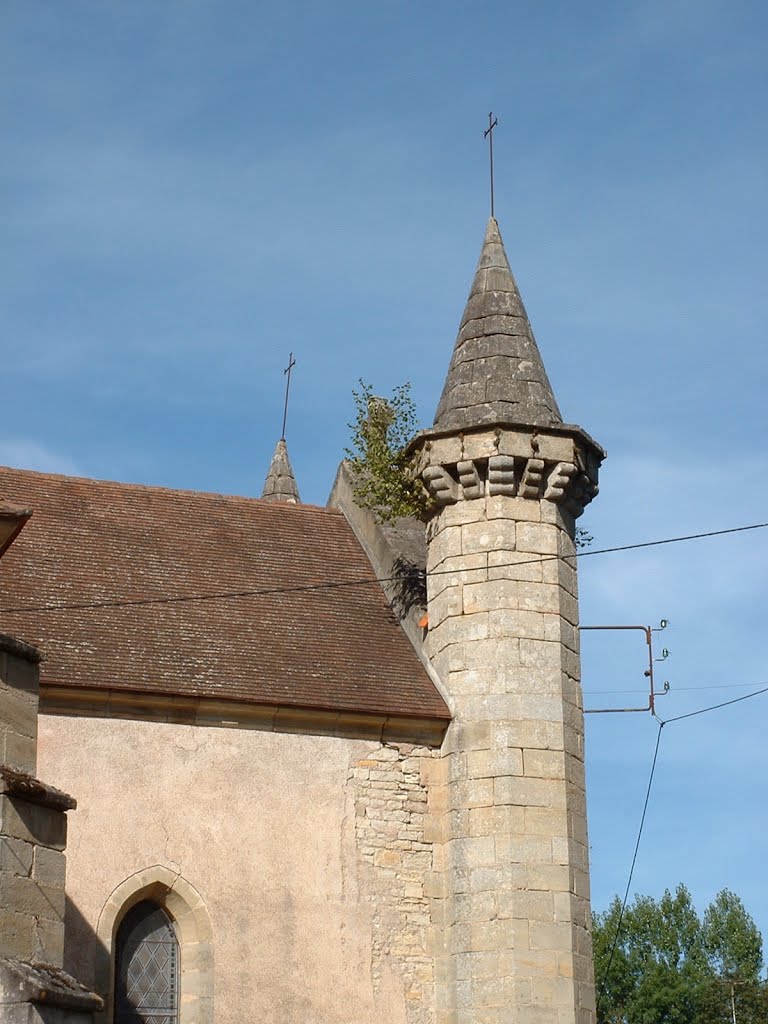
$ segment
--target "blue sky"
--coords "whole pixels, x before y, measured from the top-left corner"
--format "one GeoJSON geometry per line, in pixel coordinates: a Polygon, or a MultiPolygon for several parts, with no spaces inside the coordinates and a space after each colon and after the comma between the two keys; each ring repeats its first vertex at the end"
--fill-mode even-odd
{"type": "MultiPolygon", "coordinates": [[[[0,322],[6,347],[0,461],[34,468],[178,487],[257,495],[281,428],[283,375],[289,351],[297,355],[287,440],[304,500],[324,504],[347,437],[353,386],[362,377],[383,393],[409,379],[424,425],[432,419],[488,215],[487,154],[482,137],[489,109],[497,113],[497,217],[564,417],[587,428],[609,451],[600,496],[583,520],[599,547],[768,520],[766,407],[768,8],[756,0],[663,0],[596,2],[248,2],[233,0],[5,1],[0,36],[0,219],[0,322]]],[[[768,530],[583,561],[580,575],[584,623],[672,623],[663,640],[673,653],[660,671],[673,690],[659,705],[670,716],[768,685],[764,638],[768,530]]],[[[701,907],[723,885],[740,893],[768,939],[767,696],[666,728],[634,888],[654,894],[685,880],[701,907]]],[[[655,738],[655,724],[645,715],[601,715],[587,721],[594,906],[600,909],[625,883],[655,738]]],[[[583,671],[587,706],[635,703],[643,686],[643,641],[594,633],[585,637],[583,671]]]]}

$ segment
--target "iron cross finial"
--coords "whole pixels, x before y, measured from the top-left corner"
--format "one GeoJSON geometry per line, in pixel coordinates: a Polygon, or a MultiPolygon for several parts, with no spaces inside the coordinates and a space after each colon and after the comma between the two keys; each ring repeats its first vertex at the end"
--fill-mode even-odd
{"type": "Polygon", "coordinates": [[[282,426],[281,440],[285,440],[286,423],[287,417],[288,403],[291,374],[292,370],[296,363],[292,351],[289,355],[289,361],[288,365],[283,371],[285,376],[287,377],[286,382],[285,395],[284,410],[282,426]]]}
{"type": "Polygon", "coordinates": [[[498,124],[498,119],[493,116],[491,111],[488,116],[489,122],[489,126],[484,132],[484,137],[489,139],[490,176],[490,201],[491,217],[495,217],[494,208],[494,171],[493,148],[493,130],[498,124]]]}

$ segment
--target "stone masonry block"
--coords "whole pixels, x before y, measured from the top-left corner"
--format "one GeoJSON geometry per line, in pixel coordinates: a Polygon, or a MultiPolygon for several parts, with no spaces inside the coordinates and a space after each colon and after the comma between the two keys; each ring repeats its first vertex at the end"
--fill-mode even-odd
{"type": "Polygon", "coordinates": [[[496,519],[508,519],[518,523],[527,522],[533,522],[537,523],[541,521],[540,502],[521,497],[495,496],[486,499],[486,516],[489,520],[496,519]]]}
{"type": "Polygon", "coordinates": [[[538,583],[542,582],[543,572],[540,556],[521,552],[498,551],[489,553],[488,558],[489,567],[488,574],[489,580],[507,579],[511,580],[538,583]]]}
{"type": "Polygon", "coordinates": [[[557,555],[559,550],[559,533],[556,527],[546,524],[528,522],[517,524],[517,551],[537,553],[544,555],[557,555]]]}
{"type": "Polygon", "coordinates": [[[37,919],[35,926],[35,936],[39,959],[45,962],[59,966],[63,964],[65,930],[63,920],[46,919],[41,917],[37,919]]]}
{"type": "Polygon", "coordinates": [[[568,834],[570,816],[564,810],[554,810],[544,807],[525,807],[525,834],[532,836],[543,836],[551,838],[555,836],[564,836],[568,834]]]}
{"type": "Polygon", "coordinates": [[[36,944],[35,921],[33,916],[18,912],[7,905],[4,896],[0,902],[0,936],[2,936],[2,955],[16,957],[26,960],[32,960],[36,953],[36,944]]]}
{"type": "Polygon", "coordinates": [[[552,1020],[552,1009],[563,1009],[566,1019],[574,1020],[575,1012],[575,997],[573,980],[557,976],[545,978],[537,976],[532,979],[532,1000],[536,1006],[549,1013],[548,1019],[552,1020]]]}
{"type": "Polygon", "coordinates": [[[38,702],[36,697],[22,690],[17,690],[0,682],[0,726],[29,737],[35,737],[37,733],[37,724],[38,702]]]}
{"type": "Polygon", "coordinates": [[[462,612],[462,589],[458,586],[449,586],[429,601],[429,617],[431,629],[436,629],[446,620],[452,617],[461,616],[462,612]]]}
{"type": "Polygon", "coordinates": [[[551,839],[544,837],[520,835],[516,836],[496,836],[496,848],[497,866],[512,863],[523,865],[548,865],[553,863],[551,843],[551,839]]]}
{"type": "MultiPolygon", "coordinates": [[[[557,952],[549,950],[531,950],[529,941],[525,947],[519,947],[518,955],[512,954],[514,959],[517,972],[532,981],[534,977],[548,978],[557,976],[557,952]]],[[[538,1023],[544,1024],[552,1020],[551,1014],[545,1018],[534,1018],[538,1023]]]]}
{"type": "Polygon", "coordinates": [[[461,527],[451,527],[442,529],[428,544],[427,567],[428,572],[442,565],[447,560],[462,555],[462,540],[461,527]]]}
{"type": "Polygon", "coordinates": [[[36,737],[25,736],[10,729],[0,729],[0,763],[30,774],[35,774],[37,762],[37,744],[36,737]]]}
{"type": "Polygon", "coordinates": [[[500,719],[511,719],[516,717],[514,703],[515,699],[512,695],[505,693],[498,694],[492,693],[487,695],[468,696],[461,698],[461,708],[457,710],[470,722],[493,722],[500,719]]]}
{"type": "Polygon", "coordinates": [[[0,891],[3,903],[19,913],[54,920],[63,920],[64,912],[64,888],[39,883],[32,878],[17,876],[7,876],[0,879],[0,891]]]}
{"type": "Polygon", "coordinates": [[[558,585],[573,597],[577,597],[578,590],[576,572],[572,566],[561,559],[543,555],[542,568],[544,582],[558,585]]]}
{"type": "Polygon", "coordinates": [[[555,615],[544,616],[544,634],[543,639],[549,641],[562,643],[570,650],[578,654],[580,648],[579,639],[579,630],[559,616],[555,615]]]}
{"type": "Polygon", "coordinates": [[[578,708],[580,713],[583,706],[582,701],[582,695],[580,682],[567,675],[562,675],[562,689],[564,702],[578,708]]]}
{"type": "Polygon", "coordinates": [[[579,622],[579,618],[578,601],[562,587],[558,587],[557,590],[560,596],[559,606],[562,617],[573,626],[578,626],[579,622]]]}
{"type": "Polygon", "coordinates": [[[514,869],[514,865],[506,865],[505,867],[481,868],[472,869],[469,873],[467,891],[477,892],[490,891],[496,893],[506,885],[512,884],[515,876],[519,885],[524,885],[526,881],[526,872],[524,867],[520,866],[519,873],[516,877],[510,868],[514,869]]]}
{"type": "Polygon", "coordinates": [[[571,888],[571,875],[567,866],[541,863],[526,865],[525,887],[530,890],[541,890],[557,892],[569,892],[571,888]]]}
{"type": "MultiPolygon", "coordinates": [[[[444,755],[448,755],[461,751],[473,749],[487,749],[492,745],[491,734],[491,727],[489,722],[458,722],[454,719],[446,735],[442,749],[444,755]]],[[[445,761],[450,759],[446,756],[445,761]]]]}
{"type": "MultiPolygon", "coordinates": [[[[477,612],[495,611],[501,608],[517,608],[519,603],[518,589],[520,585],[509,579],[501,579],[489,582],[484,582],[468,585],[463,588],[463,607],[466,614],[477,612]]],[[[554,587],[546,589],[557,591],[554,587]]]]}
{"type": "Polygon", "coordinates": [[[45,884],[64,888],[66,873],[66,859],[63,851],[37,846],[35,850],[32,877],[37,881],[45,884]]]}
{"type": "Polygon", "coordinates": [[[553,863],[567,864],[588,872],[588,853],[586,847],[570,838],[562,836],[555,836],[551,839],[553,854],[553,863]]]}
{"type": "Polygon", "coordinates": [[[526,777],[555,780],[565,780],[566,773],[565,754],[559,751],[547,751],[532,749],[525,749],[523,755],[524,773],[526,777]]]}
{"type": "Polygon", "coordinates": [[[499,920],[482,922],[477,922],[470,925],[470,936],[469,951],[481,952],[486,951],[494,952],[507,948],[513,948],[513,932],[510,926],[511,922],[499,920]]]}
{"type": "Polygon", "coordinates": [[[559,786],[551,780],[545,779],[518,777],[499,777],[494,779],[494,802],[497,806],[509,804],[527,807],[546,807],[556,809],[565,808],[566,798],[566,792],[563,786],[559,786]]]}
{"type": "Polygon", "coordinates": [[[37,661],[22,657],[4,650],[0,655],[0,681],[17,692],[23,692],[37,701],[39,692],[39,669],[37,661]]]}
{"type": "Polygon", "coordinates": [[[549,584],[519,583],[515,587],[516,599],[516,604],[509,604],[510,607],[517,607],[526,610],[552,614],[558,614],[560,610],[560,594],[564,593],[559,587],[549,584]]]}
{"type": "Polygon", "coordinates": [[[529,933],[531,949],[552,950],[564,953],[572,949],[572,926],[568,923],[556,923],[532,922],[529,933]]]}
{"type": "Polygon", "coordinates": [[[474,836],[458,839],[454,839],[450,842],[454,864],[468,868],[487,867],[493,867],[496,863],[495,840],[493,836],[474,836]]]}
{"type": "MultiPolygon", "coordinates": [[[[524,720],[547,722],[562,723],[564,716],[564,709],[561,697],[554,695],[550,692],[522,692],[510,699],[514,717],[524,720]]],[[[530,670],[522,670],[526,672],[530,691],[542,691],[548,682],[547,677],[542,678],[530,670]]]]}
{"type": "Polygon", "coordinates": [[[506,637],[536,639],[545,639],[545,623],[550,617],[559,623],[559,617],[553,616],[545,616],[540,613],[517,609],[505,609],[488,612],[488,618],[489,636],[494,637],[506,637]]]}
{"type": "Polygon", "coordinates": [[[549,750],[564,750],[563,726],[558,722],[546,721],[528,721],[502,722],[504,721],[491,724],[492,735],[495,745],[503,745],[534,749],[549,750]]]}
{"type": "Polygon", "coordinates": [[[486,499],[482,498],[471,500],[463,500],[452,505],[448,505],[442,508],[439,514],[440,528],[443,530],[479,521],[485,517],[486,499]]]}
{"type": "Polygon", "coordinates": [[[0,836],[0,872],[24,876],[31,875],[34,848],[32,844],[16,839],[0,836]]]}
{"type": "Polygon", "coordinates": [[[569,825],[568,834],[587,848],[588,846],[588,831],[586,818],[579,814],[572,812],[569,816],[569,825]]]}
{"type": "Polygon", "coordinates": [[[469,778],[477,779],[500,776],[523,775],[523,760],[522,751],[516,748],[507,747],[502,749],[469,751],[467,755],[467,766],[469,778]]]}
{"type": "Polygon", "coordinates": [[[467,555],[482,552],[510,552],[515,550],[516,534],[516,524],[512,521],[498,519],[463,525],[461,529],[461,536],[462,554],[467,555]]]}
{"type": "Polygon", "coordinates": [[[521,834],[525,824],[524,809],[520,807],[510,806],[487,807],[475,808],[469,811],[469,830],[472,835],[497,837],[521,834]]]}
{"type": "Polygon", "coordinates": [[[548,673],[559,681],[560,673],[563,663],[564,654],[562,646],[558,643],[548,641],[520,638],[519,643],[519,650],[520,664],[525,667],[537,669],[548,673]]]}
{"type": "Polygon", "coordinates": [[[449,788],[449,800],[451,809],[480,807],[494,805],[494,779],[480,779],[478,780],[469,780],[453,784],[449,788]]]}
{"type": "MultiPolygon", "coordinates": [[[[467,953],[460,957],[456,965],[456,976],[458,980],[494,978],[499,976],[499,953],[494,952],[467,953]]],[[[463,921],[472,921],[476,915],[490,919],[495,916],[495,900],[491,894],[484,893],[477,896],[471,895],[465,895],[456,901],[457,905],[457,919],[463,921]],[[476,908],[474,904],[479,899],[485,901],[476,908]]]]}
{"type": "Polygon", "coordinates": [[[0,834],[60,850],[66,849],[67,822],[65,813],[4,795],[0,795],[0,834]]]}
{"type": "Polygon", "coordinates": [[[450,676],[450,686],[451,694],[459,699],[462,695],[474,694],[484,694],[489,692],[491,688],[491,682],[488,673],[476,669],[461,671],[453,671],[450,676]]]}
{"type": "Polygon", "coordinates": [[[507,688],[506,680],[510,670],[519,668],[519,640],[511,638],[500,638],[467,644],[464,650],[464,664],[467,669],[478,669],[484,671],[489,678],[495,681],[493,688],[498,693],[504,693],[507,688]]]}
{"type": "Polygon", "coordinates": [[[553,893],[554,913],[554,921],[561,923],[573,923],[575,919],[576,906],[580,901],[575,900],[571,893],[553,893]]]}
{"type": "Polygon", "coordinates": [[[554,923],[555,917],[554,894],[541,891],[506,891],[498,894],[497,900],[498,908],[498,917],[503,918],[517,918],[524,919],[530,922],[554,923]]]}
{"type": "Polygon", "coordinates": [[[474,1006],[478,1006],[486,1010],[506,1010],[514,996],[514,983],[515,979],[511,977],[503,978],[496,977],[492,979],[486,978],[473,980],[473,992],[474,1006]]]}
{"type": "Polygon", "coordinates": [[[436,625],[430,632],[431,642],[440,643],[441,648],[450,644],[465,645],[477,640],[485,640],[489,635],[489,618],[487,613],[478,613],[474,614],[454,616],[440,623],[439,632],[436,625]]]}

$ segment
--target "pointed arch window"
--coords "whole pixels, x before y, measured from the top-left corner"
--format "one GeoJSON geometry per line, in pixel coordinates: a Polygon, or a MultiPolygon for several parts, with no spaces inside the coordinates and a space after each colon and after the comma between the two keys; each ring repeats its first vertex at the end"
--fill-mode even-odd
{"type": "Polygon", "coordinates": [[[170,918],[163,908],[152,901],[144,900],[132,908],[123,919],[117,932],[115,975],[115,1024],[179,1024],[179,944],[170,918]]]}

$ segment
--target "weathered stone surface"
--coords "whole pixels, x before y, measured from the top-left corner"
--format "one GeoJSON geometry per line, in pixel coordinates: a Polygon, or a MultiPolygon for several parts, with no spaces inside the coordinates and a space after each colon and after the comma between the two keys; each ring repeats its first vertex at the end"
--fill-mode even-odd
{"type": "Polygon", "coordinates": [[[548,425],[562,421],[515,281],[509,266],[497,222],[492,218],[488,223],[479,262],[459,331],[451,363],[435,418],[435,427],[464,429],[484,423],[507,422],[548,425]]]}
{"type": "Polygon", "coordinates": [[[583,733],[578,656],[576,582],[573,564],[573,525],[557,504],[555,516],[542,516],[546,475],[542,460],[528,459],[518,473],[519,486],[526,495],[467,496],[442,510],[428,533],[435,543],[442,575],[428,575],[429,623],[428,650],[450,696],[454,718],[442,750],[448,763],[448,782],[440,787],[442,810],[427,833],[435,841],[434,861],[442,863],[432,916],[434,927],[443,929],[442,942],[436,942],[436,1005],[453,1009],[452,1024],[472,1024],[493,1020],[541,1021],[578,1024],[590,997],[588,874],[583,766],[583,733]],[[468,558],[486,558],[486,569],[481,565],[468,572],[468,558]],[[450,950],[450,971],[441,959],[441,950],[450,950]]]}
{"type": "Polygon", "coordinates": [[[22,840],[28,843],[43,845],[58,850],[63,850],[66,846],[67,823],[65,814],[58,810],[33,804],[26,801],[0,794],[0,833],[5,836],[22,840]]]}
{"type": "Polygon", "coordinates": [[[277,443],[265,481],[261,498],[266,501],[296,503],[300,502],[299,492],[289,458],[285,440],[281,439],[277,443]]]}

